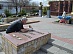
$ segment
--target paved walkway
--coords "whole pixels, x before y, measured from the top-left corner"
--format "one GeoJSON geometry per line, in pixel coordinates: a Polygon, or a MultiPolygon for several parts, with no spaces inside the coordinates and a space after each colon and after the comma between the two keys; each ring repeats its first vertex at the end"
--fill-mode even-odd
{"type": "MultiPolygon", "coordinates": [[[[70,52],[72,52],[67,54],[72,54],[73,48],[73,26],[68,24],[65,24],[53,23],[54,21],[58,20],[58,18],[54,16],[52,18],[48,18],[42,17],[44,18],[40,17],[30,18],[30,20],[40,20],[40,22],[39,23],[35,23],[31,24],[34,29],[38,29],[43,31],[50,32],[52,35],[52,39],[55,41],[51,42],[57,45],[62,47],[63,48],[68,49],[68,51],[71,50],[70,52]]],[[[62,50],[58,50],[61,51],[62,53],[62,50]]],[[[54,49],[54,48],[53,47],[53,49],[54,49]]],[[[65,51],[64,50],[64,52],[65,52],[65,51]]],[[[55,54],[56,54],[56,53],[55,52],[55,54]]],[[[58,52],[58,54],[59,54],[59,53],[58,52]]],[[[64,54],[64,53],[63,52],[63,54],[64,54]]]]}
{"type": "MultiPolygon", "coordinates": [[[[28,18],[29,20],[39,20],[41,22],[30,24],[33,27],[33,29],[35,29],[35,30],[38,29],[39,30],[45,31],[48,32],[52,34],[52,39],[53,41],[48,41],[54,44],[55,46],[59,46],[57,47],[57,50],[55,51],[54,50],[56,49],[56,47],[53,46],[53,47],[51,47],[51,48],[54,48],[50,50],[50,48],[47,48],[47,49],[49,49],[49,51],[52,51],[53,52],[53,54],[65,54],[66,53],[66,54],[72,54],[72,51],[73,51],[73,26],[67,24],[58,24],[58,23],[53,23],[55,21],[59,19],[56,16],[52,16],[52,18],[46,18],[46,17],[34,17],[34,18],[28,18]],[[58,49],[58,47],[60,46],[61,47],[67,50],[67,52],[69,52],[69,53],[67,53],[63,50],[58,49]],[[59,53],[57,53],[58,51],[59,50],[59,53]],[[64,52],[64,53],[61,53],[61,52],[64,52]],[[54,50],[53,49],[54,49],[54,50]],[[54,51],[54,52],[53,51],[54,51]],[[57,51],[57,52],[56,52],[57,51]],[[71,53],[70,53],[71,52],[71,53]]],[[[42,54],[46,54],[43,52],[42,54]]],[[[52,53],[48,53],[48,54],[52,54],[52,53]]],[[[46,48],[43,48],[45,50],[46,48]]],[[[40,53],[37,53],[37,54],[40,54],[40,53]]],[[[34,54],[36,54],[34,53],[34,54]]],[[[49,46],[49,45],[48,46],[49,46]]],[[[40,50],[39,51],[40,51],[40,50]]]]}
{"type": "Polygon", "coordinates": [[[64,24],[52,23],[53,22],[59,19],[56,18],[58,17],[53,18],[55,17],[51,18],[46,18],[42,17],[44,18],[38,17],[34,17],[36,18],[29,18],[32,20],[40,20],[42,22],[36,23],[31,24],[34,29],[38,29],[52,33],[52,35],[54,35],[58,37],[65,38],[69,40],[73,40],[73,26],[67,25],[69,24],[64,24]]]}

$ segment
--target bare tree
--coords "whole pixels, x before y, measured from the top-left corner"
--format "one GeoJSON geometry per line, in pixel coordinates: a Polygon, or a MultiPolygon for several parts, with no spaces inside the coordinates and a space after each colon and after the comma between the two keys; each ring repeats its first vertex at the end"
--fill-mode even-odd
{"type": "Polygon", "coordinates": [[[20,7],[20,11],[21,11],[21,7],[23,7],[29,5],[29,1],[31,0],[8,0],[12,2],[12,4],[16,9],[16,16],[18,13],[18,7],[20,7]]]}
{"type": "Polygon", "coordinates": [[[35,2],[33,2],[29,5],[33,6],[37,6],[39,5],[35,2]]]}
{"type": "Polygon", "coordinates": [[[28,3],[32,0],[19,0],[20,11],[21,11],[21,7],[27,6],[31,5],[28,3]]]}
{"type": "Polygon", "coordinates": [[[6,1],[11,2],[13,3],[9,4],[10,7],[10,5],[16,8],[16,16],[18,13],[18,8],[17,10],[18,4],[18,0],[8,0],[6,1]]]}

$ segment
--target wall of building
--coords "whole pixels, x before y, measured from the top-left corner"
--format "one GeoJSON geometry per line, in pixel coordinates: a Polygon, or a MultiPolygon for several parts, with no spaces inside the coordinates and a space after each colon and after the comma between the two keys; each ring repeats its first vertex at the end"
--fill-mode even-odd
{"type": "Polygon", "coordinates": [[[65,1],[63,0],[47,0],[50,1],[65,1]]]}
{"type": "Polygon", "coordinates": [[[66,13],[71,13],[73,10],[72,11],[73,8],[72,1],[51,1],[50,4],[51,15],[62,15],[63,11],[66,11],[66,13]]]}

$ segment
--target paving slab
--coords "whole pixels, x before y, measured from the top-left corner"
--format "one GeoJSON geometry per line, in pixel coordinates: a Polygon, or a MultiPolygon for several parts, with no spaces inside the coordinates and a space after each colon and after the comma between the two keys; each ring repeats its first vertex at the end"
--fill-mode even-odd
{"type": "Polygon", "coordinates": [[[73,51],[73,45],[68,43],[66,43],[62,46],[73,51]]]}
{"type": "Polygon", "coordinates": [[[57,52],[53,54],[73,54],[71,53],[70,53],[64,50],[60,50],[57,52]]]}
{"type": "Polygon", "coordinates": [[[65,42],[52,38],[53,41],[50,41],[49,39],[48,44],[52,43],[54,45],[59,47],[60,45],[62,47],[65,43],[65,42]]]}
{"type": "MultiPolygon", "coordinates": [[[[67,25],[56,24],[50,23],[56,20],[58,19],[52,19],[54,18],[48,19],[49,18],[46,19],[45,17],[45,21],[43,17],[42,19],[37,18],[38,19],[42,21],[38,24],[37,23],[35,27],[34,23],[32,26],[36,29],[37,28],[43,30],[41,31],[45,31],[50,32],[50,33],[62,38],[66,38],[72,40],[73,38],[73,28],[67,25]],[[37,27],[36,28],[36,26],[37,26],[37,27]]],[[[63,45],[67,43],[68,42],[65,42],[61,40],[57,39],[58,40],[53,39],[56,41],[51,42],[62,47],[63,45]]],[[[65,46],[64,45],[64,47],[65,47],[65,46]]],[[[35,18],[35,19],[36,19],[36,18],[35,18]]]]}

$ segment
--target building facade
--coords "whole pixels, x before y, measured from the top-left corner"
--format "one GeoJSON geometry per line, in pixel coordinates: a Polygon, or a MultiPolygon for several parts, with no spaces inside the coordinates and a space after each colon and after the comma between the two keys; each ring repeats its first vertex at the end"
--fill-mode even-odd
{"type": "Polygon", "coordinates": [[[58,0],[60,1],[49,1],[51,13],[51,15],[62,15],[63,11],[66,11],[66,13],[71,13],[73,10],[73,1],[62,1],[58,0]]]}

